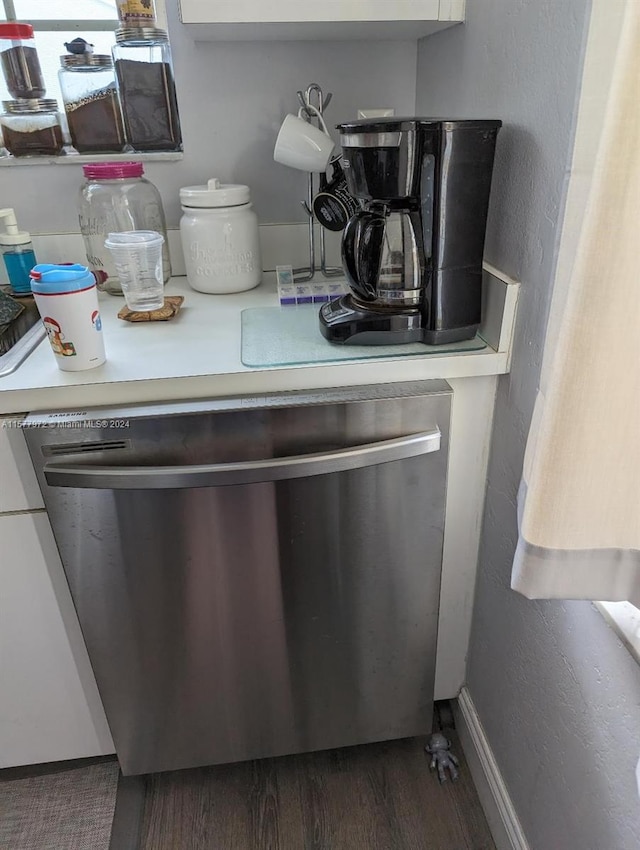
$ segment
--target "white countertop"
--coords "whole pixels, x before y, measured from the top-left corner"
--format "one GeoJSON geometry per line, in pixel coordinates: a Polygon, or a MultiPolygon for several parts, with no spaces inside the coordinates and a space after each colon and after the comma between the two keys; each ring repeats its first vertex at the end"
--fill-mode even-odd
{"type": "Polygon", "coordinates": [[[508,369],[508,351],[497,351],[490,347],[477,351],[437,355],[262,368],[245,367],[241,361],[241,311],[247,307],[277,306],[274,274],[266,274],[261,287],[246,293],[220,296],[201,294],[190,289],[185,278],[173,278],[166,287],[166,294],[183,294],[185,300],[179,315],[169,322],[134,324],[118,320],[117,313],[124,303],[122,299],[103,294],[99,295],[108,361],[96,369],[73,373],[59,371],[46,338],[14,373],[0,378],[0,414],[53,409],[75,410],[95,406],[250,394],[433,378],[456,378],[505,373],[508,369]]]}

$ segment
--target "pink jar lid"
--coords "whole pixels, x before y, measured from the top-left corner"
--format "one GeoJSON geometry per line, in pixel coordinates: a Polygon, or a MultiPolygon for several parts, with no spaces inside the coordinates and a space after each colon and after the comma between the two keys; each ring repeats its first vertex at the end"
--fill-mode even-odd
{"type": "Polygon", "coordinates": [[[129,162],[113,162],[91,163],[82,166],[85,177],[92,179],[118,179],[136,177],[141,177],[144,172],[143,163],[131,161],[129,162]]]}

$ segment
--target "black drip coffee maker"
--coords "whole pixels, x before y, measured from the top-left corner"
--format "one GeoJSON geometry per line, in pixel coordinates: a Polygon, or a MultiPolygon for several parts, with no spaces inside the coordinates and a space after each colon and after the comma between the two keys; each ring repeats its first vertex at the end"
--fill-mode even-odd
{"type": "Polygon", "coordinates": [[[481,321],[481,287],[483,250],[496,138],[501,121],[447,120],[420,118],[388,118],[373,120],[366,119],[338,125],[343,153],[343,166],[350,193],[362,203],[362,208],[351,217],[343,234],[342,251],[343,266],[352,293],[322,306],[319,325],[324,336],[333,343],[379,345],[420,341],[429,344],[445,344],[473,338],[481,321]]]}

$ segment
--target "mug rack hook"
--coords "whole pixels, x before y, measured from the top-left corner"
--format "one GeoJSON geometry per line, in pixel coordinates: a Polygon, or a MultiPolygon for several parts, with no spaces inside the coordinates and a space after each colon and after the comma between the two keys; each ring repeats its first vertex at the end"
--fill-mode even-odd
{"type": "MultiPolygon", "coordinates": [[[[314,218],[312,207],[314,195],[314,173],[308,173],[308,196],[306,201],[301,201],[301,204],[308,216],[309,246],[309,266],[305,268],[294,268],[294,279],[300,282],[313,279],[316,269],[315,235],[314,218]]],[[[301,89],[296,92],[299,103],[307,118],[311,122],[313,118],[319,118],[321,125],[324,111],[328,106],[332,98],[332,93],[324,94],[319,84],[311,83],[303,93],[301,89]],[[316,103],[311,102],[315,96],[316,103]]],[[[343,276],[342,268],[331,268],[327,266],[326,259],[325,233],[321,226],[320,231],[320,271],[324,277],[343,276]]]]}
{"type": "Polygon", "coordinates": [[[311,107],[311,111],[316,110],[321,116],[328,106],[333,95],[329,93],[325,96],[319,84],[315,83],[311,83],[304,93],[298,90],[297,95],[302,107],[305,111],[309,112],[309,107],[311,107]],[[317,103],[313,103],[312,99],[315,94],[317,103]]]}
{"type": "Polygon", "coordinates": [[[301,107],[309,116],[308,109],[308,103],[305,99],[305,97],[302,91],[299,89],[296,93],[301,107]]]}

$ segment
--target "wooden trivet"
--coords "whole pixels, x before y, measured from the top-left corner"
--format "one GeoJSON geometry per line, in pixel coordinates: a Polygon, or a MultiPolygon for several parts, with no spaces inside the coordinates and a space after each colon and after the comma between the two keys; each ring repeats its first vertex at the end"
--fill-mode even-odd
{"type": "Polygon", "coordinates": [[[133,322],[168,321],[178,314],[184,300],[184,296],[165,296],[164,300],[164,304],[161,308],[151,311],[133,311],[125,305],[118,313],[118,318],[126,321],[133,322]]]}

